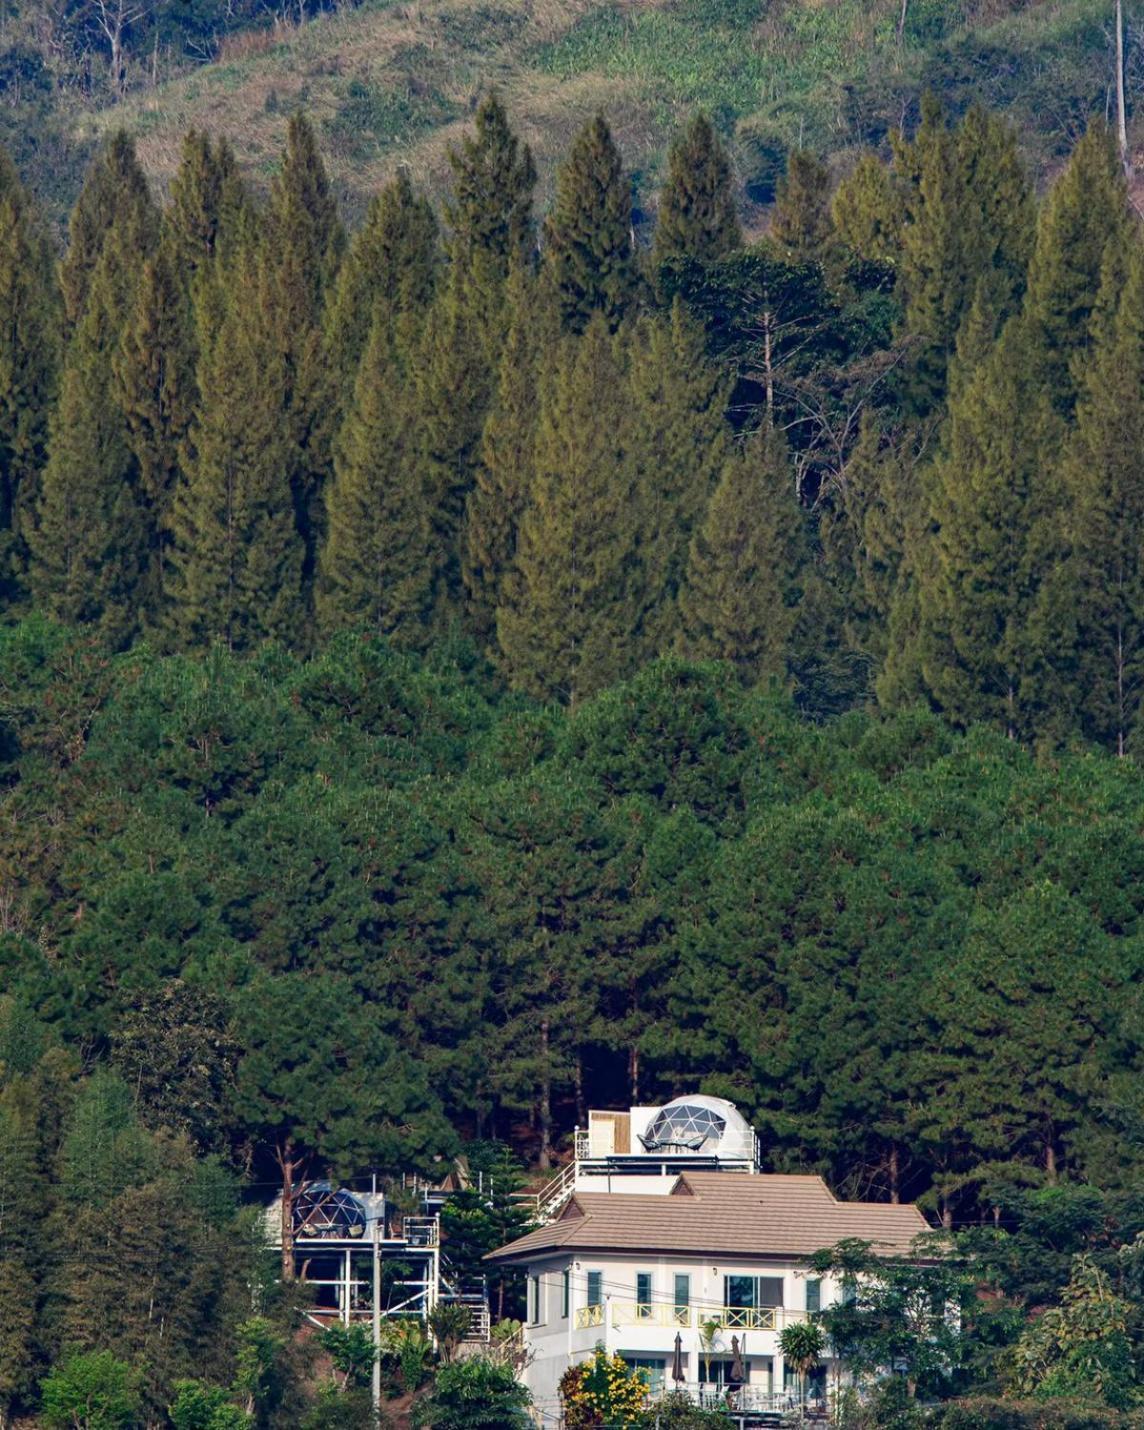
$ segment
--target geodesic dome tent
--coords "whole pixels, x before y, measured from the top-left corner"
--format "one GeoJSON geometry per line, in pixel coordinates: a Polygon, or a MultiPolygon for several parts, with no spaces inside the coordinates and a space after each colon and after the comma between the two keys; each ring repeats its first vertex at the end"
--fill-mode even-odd
{"type": "Polygon", "coordinates": [[[342,1188],[334,1189],[329,1182],[319,1181],[307,1184],[296,1196],[293,1206],[293,1223],[295,1235],[302,1238],[360,1238],[365,1234],[366,1214],[363,1204],[350,1192],[342,1188]]]}
{"type": "Polygon", "coordinates": [[[739,1148],[750,1135],[749,1126],[736,1107],[724,1099],[697,1094],[677,1098],[663,1106],[650,1121],[639,1139],[647,1153],[686,1152],[715,1155],[730,1148],[739,1148]]]}

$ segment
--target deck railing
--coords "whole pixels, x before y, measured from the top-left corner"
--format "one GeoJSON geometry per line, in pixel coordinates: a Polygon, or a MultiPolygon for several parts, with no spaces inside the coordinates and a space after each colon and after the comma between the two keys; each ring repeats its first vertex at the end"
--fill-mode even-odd
{"type": "Polygon", "coordinates": [[[622,1301],[611,1301],[611,1323],[615,1327],[642,1325],[676,1328],[689,1328],[692,1323],[692,1312],[689,1306],[678,1306],[667,1303],[646,1303],[622,1301]]]}
{"type": "Polygon", "coordinates": [[[601,1303],[578,1308],[575,1312],[574,1321],[576,1329],[588,1329],[600,1327],[604,1324],[604,1307],[601,1303]]]}

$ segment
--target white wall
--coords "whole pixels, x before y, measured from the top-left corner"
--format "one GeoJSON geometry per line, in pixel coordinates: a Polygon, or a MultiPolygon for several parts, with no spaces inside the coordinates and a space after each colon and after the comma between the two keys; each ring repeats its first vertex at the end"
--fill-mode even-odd
{"type": "MultiPolygon", "coordinates": [[[[720,1329],[713,1356],[730,1358],[732,1334],[738,1337],[743,1355],[761,1374],[764,1357],[772,1360],[775,1390],[782,1388],[783,1368],[777,1338],[784,1322],[805,1316],[807,1276],[805,1266],[793,1260],[732,1260],[714,1257],[564,1254],[530,1264],[527,1274],[540,1280],[541,1317],[526,1328],[526,1340],[534,1358],[523,1376],[541,1409],[556,1404],[560,1376],[569,1364],[587,1358],[599,1341],[611,1352],[666,1359],[669,1375],[677,1331],[682,1337],[686,1380],[694,1383],[704,1378],[699,1323],[703,1316],[724,1309],[724,1276],[782,1276],[784,1314],[778,1317],[775,1329],[720,1329]],[[588,1304],[588,1272],[601,1271],[604,1303],[600,1325],[578,1327],[576,1312],[588,1304]],[[691,1315],[687,1327],[673,1323],[675,1273],[689,1274],[691,1315]],[[636,1301],[636,1276],[642,1272],[651,1273],[652,1319],[635,1321],[630,1310],[636,1301]],[[562,1273],[570,1272],[569,1317],[562,1316],[562,1273]]],[[[839,1298],[839,1287],[828,1278],[822,1280],[821,1305],[830,1305],[839,1298]]]]}

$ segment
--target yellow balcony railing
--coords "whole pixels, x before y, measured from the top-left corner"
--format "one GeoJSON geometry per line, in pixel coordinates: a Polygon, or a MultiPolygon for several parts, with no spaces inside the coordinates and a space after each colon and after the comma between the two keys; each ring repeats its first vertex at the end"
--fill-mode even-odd
{"type": "Polygon", "coordinates": [[[604,1320],[604,1308],[602,1304],[579,1307],[575,1312],[574,1321],[576,1329],[586,1329],[603,1326],[604,1320]]]}
{"type": "Polygon", "coordinates": [[[726,1329],[776,1330],[783,1315],[782,1308],[770,1307],[723,1307],[715,1316],[719,1326],[726,1329]]]}
{"type": "Polygon", "coordinates": [[[634,1302],[612,1301],[610,1306],[613,1327],[645,1325],[675,1328],[688,1328],[692,1323],[691,1309],[687,1306],[677,1306],[665,1303],[648,1304],[634,1302]]]}

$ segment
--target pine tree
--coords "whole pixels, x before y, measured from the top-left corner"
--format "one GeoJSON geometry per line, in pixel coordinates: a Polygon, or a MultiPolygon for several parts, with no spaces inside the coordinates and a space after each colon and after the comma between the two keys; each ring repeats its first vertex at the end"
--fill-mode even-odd
{"type": "Polygon", "coordinates": [[[152,250],[159,235],[159,215],[149,193],[146,178],[138,162],[133,141],[122,129],[116,134],[92,165],[70,218],[68,250],[59,270],[66,321],[73,328],[83,315],[90,284],[108,238],[113,232],[129,266],[133,266],[152,250]]]}
{"type": "Polygon", "coordinates": [[[400,168],[394,180],[372,200],[364,224],[355,236],[340,270],[326,319],[326,350],[336,386],[339,404],[349,405],[359,362],[364,352],[379,303],[384,303],[393,320],[407,313],[425,313],[433,297],[440,263],[437,222],[428,200],[414,190],[407,168],[400,168]]]}
{"type": "Polygon", "coordinates": [[[959,332],[979,291],[987,294],[996,332],[1018,305],[1023,285],[1033,225],[1032,197],[1011,130],[979,109],[971,110],[957,132],[949,131],[936,108],[929,106],[909,154],[899,145],[897,163],[911,174],[902,244],[901,285],[905,302],[904,329],[922,344],[912,364],[909,386],[912,399],[922,412],[937,407],[945,396],[950,361],[959,332]]]}
{"type": "Polygon", "coordinates": [[[595,313],[602,313],[613,332],[636,295],[637,273],[632,246],[632,214],[630,184],[623,172],[621,158],[603,116],[598,114],[580,130],[557,174],[554,204],[545,224],[545,260],[547,274],[557,296],[566,328],[581,333],[595,313]]]}
{"type": "Polygon", "coordinates": [[[743,244],[736,210],[731,168],[726,152],[707,115],[698,114],[670,146],[667,177],[660,195],[652,257],[655,264],[689,258],[704,262],[719,260],[743,244]]]}
{"type": "Polygon", "coordinates": [[[513,685],[542,698],[558,697],[572,705],[628,673],[634,661],[633,636],[639,613],[632,582],[639,518],[624,448],[624,378],[604,315],[597,312],[580,340],[566,339],[551,350],[542,380],[532,491],[519,528],[515,568],[505,583],[496,618],[503,665],[513,685]]]}
{"type": "Polygon", "coordinates": [[[815,261],[822,256],[833,232],[830,204],[830,175],[824,164],[811,151],[793,150],[788,157],[786,172],[778,185],[770,237],[788,257],[796,261],[815,261]]]}
{"type": "Polygon", "coordinates": [[[1122,755],[1135,747],[1139,732],[1141,699],[1144,694],[1144,474],[1139,463],[1144,441],[1144,254],[1138,241],[1132,244],[1125,282],[1114,269],[1105,281],[1115,287],[1119,302],[1114,322],[1092,355],[1077,411],[1077,426],[1062,473],[1069,502],[1066,533],[1073,549],[1066,580],[1070,594],[1079,590],[1077,655],[1078,679],[1085,733],[1122,755]]]}
{"type": "Polygon", "coordinates": [[[292,464],[294,504],[305,545],[304,582],[309,585],[321,540],[324,509],[320,490],[330,474],[337,403],[333,375],[326,368],[323,338],[323,315],[328,290],[336,275],[345,240],[327,175],[311,125],[298,113],[290,118],[283,167],[273,181],[265,223],[263,259],[269,279],[273,338],[281,365],[281,397],[285,430],[297,451],[297,460],[292,464]]]}
{"type": "Polygon", "coordinates": [[[338,443],[334,478],[327,490],[327,534],[321,554],[316,602],[320,627],[326,634],[359,623],[406,644],[424,644],[433,610],[438,562],[421,476],[412,388],[402,354],[395,344],[391,316],[383,301],[377,309],[346,422],[338,443]]]}
{"type": "Polygon", "coordinates": [[[515,555],[518,528],[531,485],[537,425],[538,371],[542,347],[558,341],[551,305],[545,304],[523,266],[514,267],[506,285],[506,304],[510,323],[501,359],[497,392],[483,430],[480,454],[465,509],[462,575],[467,595],[467,623],[479,640],[488,645],[495,641],[496,610],[515,555]]]}
{"type": "Polygon", "coordinates": [[[785,674],[788,641],[796,615],[800,565],[800,518],[786,454],[778,437],[768,432],[751,440],[726,462],[702,522],[691,541],[684,586],[680,592],[681,649],[689,658],[733,661],[747,681],[785,674]]]}
{"type": "Polygon", "coordinates": [[[170,509],[179,467],[180,450],[187,434],[195,402],[194,359],[191,310],[175,264],[166,246],[161,245],[155,257],[146,261],[120,343],[111,360],[113,374],[112,395],[125,420],[127,445],[134,459],[135,478],[143,520],[146,572],[138,600],[149,621],[157,619],[161,608],[166,550],[169,542],[170,509]]]}
{"type": "Polygon", "coordinates": [[[10,159],[0,150],[0,605],[17,597],[28,561],[27,538],[38,499],[38,485],[46,457],[49,415],[55,392],[59,354],[53,265],[48,245],[10,159]]]}
{"type": "Polygon", "coordinates": [[[631,463],[643,525],[640,535],[644,609],[640,625],[639,644],[646,658],[668,652],[674,645],[678,616],[676,604],[687,564],[690,542],[706,510],[728,453],[728,427],[723,417],[729,393],[721,373],[707,357],[705,331],[676,298],[669,315],[649,321],[631,357],[631,463]]]}
{"type": "Polygon", "coordinates": [[[175,273],[189,288],[196,273],[215,258],[226,243],[235,241],[249,202],[238,172],[233,152],[225,138],[213,144],[207,133],[191,129],[184,137],[180,165],[171,182],[171,202],[163,216],[163,240],[170,251],[175,273]]]}
{"type": "Polygon", "coordinates": [[[84,314],[67,351],[62,372],[59,399],[52,416],[49,449],[34,530],[29,533],[32,558],[28,579],[39,604],[59,619],[73,623],[94,621],[109,644],[124,644],[138,629],[140,585],[146,562],[144,522],[135,464],[128,442],[123,414],[114,400],[111,358],[118,346],[123,324],[123,258],[112,243],[100,260],[89,288],[84,314]]]}
{"type": "Polygon", "coordinates": [[[1102,123],[1094,123],[1077,145],[1068,164],[1040,210],[1024,308],[1033,350],[1041,363],[1040,379],[1061,416],[1069,417],[1075,404],[1079,372],[1092,337],[1091,324],[1110,246],[1122,247],[1127,243],[1131,225],[1125,181],[1110,132],[1102,123]]]}
{"type": "Polygon", "coordinates": [[[1068,642],[1060,609],[1052,609],[1053,587],[1045,581],[1056,560],[1061,485],[1047,454],[1060,446],[1062,427],[1035,375],[1040,365],[1021,319],[1013,319],[996,348],[951,402],[947,447],[930,476],[931,549],[916,561],[919,603],[919,661],[927,686],[955,722],[988,721],[1017,739],[1043,738],[1048,731],[1068,642]]]}
{"type": "Polygon", "coordinates": [[[462,567],[464,560],[464,510],[477,478],[481,440],[497,379],[505,285],[494,282],[491,287],[481,279],[489,273],[483,256],[474,255],[471,263],[453,265],[430,313],[416,360],[415,381],[421,487],[424,491],[442,564],[441,599],[459,605],[463,598],[462,567]]]}
{"type": "Polygon", "coordinates": [[[221,640],[234,649],[247,648],[266,638],[295,642],[303,628],[302,577],[303,550],[290,489],[298,452],[282,419],[285,360],[279,342],[269,276],[254,245],[246,243],[228,270],[219,302],[221,321],[215,326],[200,322],[196,405],[181,478],[176,489],[171,521],[173,542],[167,567],[168,623],[173,636],[187,647],[221,640]]]}
{"type": "Polygon", "coordinates": [[[459,149],[450,149],[449,160],[453,176],[452,197],[446,208],[454,260],[464,262],[477,252],[490,256],[499,278],[506,279],[512,265],[523,262],[533,239],[532,203],[537,174],[529,147],[522,144],[509,125],[507,114],[498,96],[492,92],[483,99],[477,110],[475,136],[464,135],[459,149]]]}
{"type": "Polygon", "coordinates": [[[878,262],[896,262],[900,255],[905,217],[901,195],[896,189],[888,167],[874,152],[865,152],[859,159],[852,173],[839,184],[832,203],[832,219],[838,239],[862,259],[878,262]]]}

